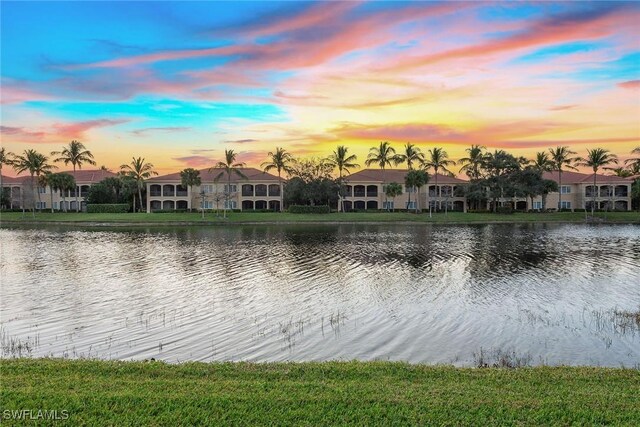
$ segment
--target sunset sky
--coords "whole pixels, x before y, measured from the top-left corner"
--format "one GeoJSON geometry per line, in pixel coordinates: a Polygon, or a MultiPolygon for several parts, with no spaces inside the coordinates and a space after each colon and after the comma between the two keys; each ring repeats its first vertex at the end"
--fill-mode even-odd
{"type": "Polygon", "coordinates": [[[368,149],[386,139],[399,149],[408,141],[424,149],[441,145],[457,160],[471,143],[530,157],[551,146],[568,145],[580,154],[599,145],[627,158],[640,139],[640,3],[586,2],[539,3],[385,2],[278,3],[264,2],[137,2],[1,2],[1,128],[2,146],[15,153],[31,147],[47,154],[78,138],[94,153],[97,163],[115,169],[135,156],[144,156],[162,175],[188,167],[204,168],[218,161],[226,147],[240,152],[239,159],[255,167],[266,159],[266,153],[281,145],[297,156],[326,156],[338,145],[347,145],[363,165],[368,149]]]}

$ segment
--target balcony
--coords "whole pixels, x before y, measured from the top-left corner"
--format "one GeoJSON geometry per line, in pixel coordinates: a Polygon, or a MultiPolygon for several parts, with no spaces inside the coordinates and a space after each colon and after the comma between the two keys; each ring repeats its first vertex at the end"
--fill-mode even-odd
{"type": "Polygon", "coordinates": [[[255,186],[255,196],[258,197],[266,197],[267,195],[267,186],[263,184],[259,184],[255,186]]]}
{"type": "Polygon", "coordinates": [[[181,186],[183,185],[178,185],[176,188],[176,196],[180,197],[184,197],[188,196],[188,191],[187,187],[181,186]]]}
{"type": "MultiPolygon", "coordinates": [[[[241,195],[245,197],[252,197],[254,194],[254,189],[253,185],[248,184],[244,184],[241,188],[241,195]]],[[[253,206],[250,208],[253,209],[253,206]]]]}

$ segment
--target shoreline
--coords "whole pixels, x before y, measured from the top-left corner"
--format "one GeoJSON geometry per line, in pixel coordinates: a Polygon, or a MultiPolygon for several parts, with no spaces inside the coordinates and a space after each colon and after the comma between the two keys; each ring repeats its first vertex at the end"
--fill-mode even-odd
{"type": "Polygon", "coordinates": [[[20,422],[20,410],[50,411],[74,424],[105,425],[147,425],[152,424],[219,425],[478,425],[511,424],[522,425],[583,424],[633,425],[640,419],[640,396],[635,389],[640,380],[640,369],[590,367],[458,368],[450,366],[413,365],[401,362],[291,362],[271,363],[225,362],[169,364],[161,362],[43,359],[0,359],[3,383],[0,393],[5,411],[9,414],[3,421],[9,424],[20,422]]]}

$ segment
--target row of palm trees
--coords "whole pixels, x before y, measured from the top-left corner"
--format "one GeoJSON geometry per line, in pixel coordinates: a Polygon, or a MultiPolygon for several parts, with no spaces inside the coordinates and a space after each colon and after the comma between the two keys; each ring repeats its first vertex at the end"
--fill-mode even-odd
{"type": "MultiPolygon", "coordinates": [[[[609,169],[620,175],[640,174],[640,157],[633,157],[625,162],[628,169],[608,167],[613,164],[618,164],[617,156],[604,148],[588,149],[586,157],[574,157],[576,153],[565,146],[559,146],[536,154],[535,160],[530,161],[522,157],[517,160],[523,165],[543,171],[558,171],[558,185],[562,186],[562,173],[568,169],[576,170],[576,166],[589,167],[594,171],[594,186],[597,186],[597,172],[601,169],[609,169]]],[[[383,141],[377,146],[371,148],[365,161],[366,167],[377,166],[382,170],[383,182],[386,169],[403,164],[410,171],[416,167],[424,171],[433,171],[437,188],[439,174],[453,175],[450,167],[456,164],[442,147],[430,148],[426,155],[415,144],[407,143],[401,152],[397,152],[388,141],[383,141]]],[[[1,175],[3,165],[12,166],[18,174],[28,171],[31,176],[32,187],[35,187],[35,180],[50,173],[56,166],[50,164],[48,157],[32,149],[26,149],[22,155],[15,155],[0,148],[0,188],[2,188],[1,175]]],[[[502,150],[497,150],[493,153],[487,152],[485,146],[473,145],[466,150],[468,156],[458,160],[457,164],[461,166],[459,172],[467,175],[472,181],[482,179],[486,173],[488,161],[498,158],[500,154],[507,154],[502,150]]],[[[95,165],[94,156],[81,142],[73,140],[60,151],[52,151],[53,162],[62,162],[66,165],[71,164],[74,172],[85,164],[95,165]]],[[[281,189],[283,173],[291,175],[294,170],[295,159],[285,148],[277,147],[275,151],[268,153],[268,160],[260,165],[265,172],[277,171],[281,189]]],[[[153,170],[154,166],[141,157],[134,157],[130,163],[121,165],[120,172],[135,179],[138,189],[138,197],[142,208],[142,190],[145,180],[158,173],[153,170]]],[[[351,169],[359,167],[356,155],[350,154],[347,147],[340,145],[325,159],[327,163],[337,170],[341,189],[345,177],[351,169]]],[[[238,153],[230,149],[225,151],[225,158],[211,168],[219,171],[216,180],[226,173],[230,189],[232,174],[246,179],[241,169],[247,164],[237,161],[238,153]]],[[[640,155],[640,147],[636,147],[631,153],[640,155]]],[[[76,191],[76,205],[79,212],[78,195],[76,191]]],[[[280,209],[283,207],[281,190],[280,209]]],[[[561,191],[559,197],[559,208],[561,205],[561,191]]]]}

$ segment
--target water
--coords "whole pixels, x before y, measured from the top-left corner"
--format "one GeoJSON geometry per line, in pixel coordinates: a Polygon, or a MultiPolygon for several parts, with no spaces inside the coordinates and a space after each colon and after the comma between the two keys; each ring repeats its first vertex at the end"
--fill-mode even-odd
{"type": "Polygon", "coordinates": [[[640,325],[619,312],[640,310],[640,227],[629,225],[534,225],[413,226],[401,225],[252,226],[130,229],[26,228],[1,228],[0,279],[2,357],[23,356],[87,357],[128,360],[153,358],[170,362],[196,361],[314,361],[334,359],[389,360],[470,366],[478,363],[478,353],[509,352],[534,364],[638,366],[640,359],[640,325]]]}

